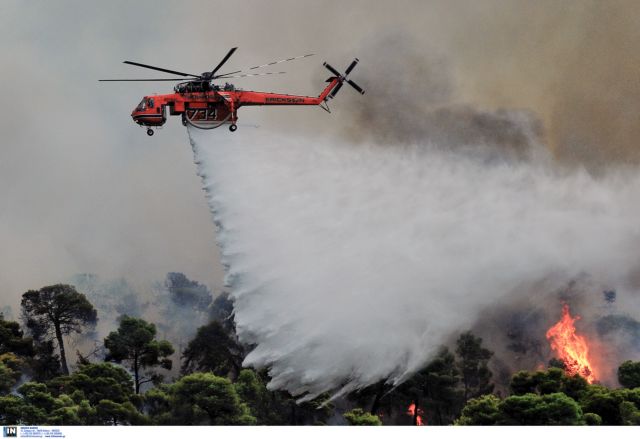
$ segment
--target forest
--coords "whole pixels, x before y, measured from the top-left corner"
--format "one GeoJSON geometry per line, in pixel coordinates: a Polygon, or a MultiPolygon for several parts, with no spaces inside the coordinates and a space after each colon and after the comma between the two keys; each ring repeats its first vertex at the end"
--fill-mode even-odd
{"type": "Polygon", "coordinates": [[[233,320],[233,302],[226,292],[216,296],[206,287],[180,273],[168,273],[164,282],[156,287],[153,298],[144,303],[126,282],[102,282],[93,275],[80,275],[68,284],[56,284],[23,293],[18,318],[6,307],[0,317],[0,424],[9,425],[386,425],[640,425],[640,361],[624,361],[618,368],[619,387],[610,388],[571,373],[562,360],[552,359],[547,366],[534,371],[521,370],[512,374],[507,385],[497,390],[490,363],[494,353],[483,345],[483,340],[470,331],[459,333],[452,346],[442,346],[432,360],[410,378],[397,385],[383,381],[334,399],[328,392],[310,401],[300,401],[304,396],[268,389],[269,371],[243,367],[243,359],[252,348],[238,341],[233,320]]]}

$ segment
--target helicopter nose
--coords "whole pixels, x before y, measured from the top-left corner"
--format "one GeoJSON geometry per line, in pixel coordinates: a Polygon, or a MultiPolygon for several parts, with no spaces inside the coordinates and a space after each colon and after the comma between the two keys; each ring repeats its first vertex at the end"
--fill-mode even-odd
{"type": "Polygon", "coordinates": [[[146,125],[146,119],[143,112],[136,110],[134,110],[131,114],[131,116],[134,122],[139,125],[146,125]]]}
{"type": "Polygon", "coordinates": [[[133,121],[137,124],[143,126],[161,126],[165,124],[166,119],[163,112],[162,113],[159,107],[157,112],[148,109],[146,110],[141,110],[135,109],[131,114],[133,121]]]}

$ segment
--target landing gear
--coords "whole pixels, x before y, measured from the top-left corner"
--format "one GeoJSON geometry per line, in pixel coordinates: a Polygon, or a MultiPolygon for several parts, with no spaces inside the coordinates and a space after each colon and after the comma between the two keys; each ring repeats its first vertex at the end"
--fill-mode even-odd
{"type": "Polygon", "coordinates": [[[237,130],[237,126],[236,124],[232,124],[229,127],[229,129],[231,132],[235,132],[237,130]]]}
{"type": "Polygon", "coordinates": [[[153,129],[149,128],[148,130],[147,128],[147,135],[149,136],[153,136],[154,132],[153,129]]]}

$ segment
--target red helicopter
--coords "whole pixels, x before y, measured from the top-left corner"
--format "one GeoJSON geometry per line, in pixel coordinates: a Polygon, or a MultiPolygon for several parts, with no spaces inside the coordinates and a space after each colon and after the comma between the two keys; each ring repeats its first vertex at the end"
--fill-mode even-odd
{"type": "MultiPolygon", "coordinates": [[[[254,73],[235,75],[244,71],[236,71],[223,74],[216,74],[238,48],[234,46],[212,71],[198,75],[176,71],[130,61],[123,61],[127,64],[181,76],[184,78],[160,79],[105,79],[100,81],[181,81],[186,77],[188,81],[177,84],[174,88],[174,93],[161,95],[145,96],[131,114],[134,121],[141,126],[148,126],[147,133],[150,137],[155,133],[151,127],[160,127],[165,124],[167,117],[167,107],[170,115],[181,115],[183,125],[188,125],[201,129],[214,129],[229,123],[229,130],[233,132],[237,129],[237,110],[244,106],[271,105],[318,105],[330,113],[327,102],[330,98],[334,98],[345,81],[361,94],[365,93],[363,89],[347,77],[359,61],[357,58],[348,66],[343,75],[326,62],[322,64],[334,75],[327,79],[328,84],[317,97],[284,94],[236,89],[234,85],[227,83],[223,86],[214,84],[213,80],[279,74],[283,72],[254,73]]],[[[314,55],[310,54],[272,62],[247,69],[252,70],[314,55]]]]}

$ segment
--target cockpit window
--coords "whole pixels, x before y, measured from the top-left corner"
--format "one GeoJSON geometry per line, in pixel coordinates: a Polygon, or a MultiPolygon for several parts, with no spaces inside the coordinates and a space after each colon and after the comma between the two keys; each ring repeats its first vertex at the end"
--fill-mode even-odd
{"type": "Polygon", "coordinates": [[[154,100],[153,98],[149,98],[148,101],[148,107],[150,108],[154,108],[154,100]]]}
{"type": "Polygon", "coordinates": [[[147,100],[145,97],[139,104],[136,109],[138,111],[142,111],[146,110],[147,104],[147,100]]]}

